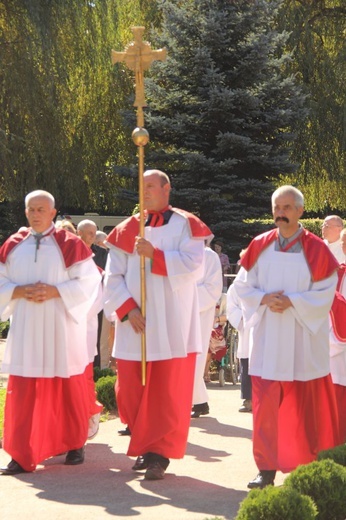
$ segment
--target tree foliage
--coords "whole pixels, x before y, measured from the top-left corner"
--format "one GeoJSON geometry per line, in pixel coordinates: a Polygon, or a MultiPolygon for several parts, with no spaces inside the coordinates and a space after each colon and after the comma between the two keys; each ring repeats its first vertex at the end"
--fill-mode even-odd
{"type": "Polygon", "coordinates": [[[250,215],[254,217],[270,212],[270,194],[273,180],[281,174],[294,172],[296,165],[289,160],[289,145],[294,138],[294,128],[298,120],[305,117],[304,98],[292,75],[284,75],[283,70],[290,57],[284,50],[288,33],[275,31],[275,16],[280,2],[257,0],[255,10],[252,1],[237,2],[226,0],[186,0],[179,2],[162,2],[163,17],[162,28],[153,35],[156,46],[167,46],[168,58],[166,62],[156,62],[151,78],[147,82],[148,106],[147,125],[152,142],[148,149],[147,166],[161,168],[169,173],[174,188],[172,202],[198,214],[210,225],[215,233],[225,238],[236,256],[249,239],[244,220],[250,215]]]}
{"type": "Polygon", "coordinates": [[[78,0],[9,0],[0,3],[0,55],[2,66],[0,73],[0,118],[1,200],[22,201],[28,191],[38,188],[47,189],[55,195],[59,207],[67,209],[71,207],[97,211],[127,213],[129,209],[118,195],[119,190],[130,183],[116,177],[111,165],[115,162],[119,165],[127,163],[133,149],[130,137],[124,131],[121,112],[133,88],[131,76],[127,73],[117,75],[112,66],[110,56],[112,47],[123,46],[130,36],[130,25],[142,22],[139,1],[122,2],[114,0],[96,1],[78,0]]]}
{"type": "Polygon", "coordinates": [[[285,0],[278,18],[278,23],[291,33],[286,47],[292,51],[293,59],[289,64],[288,70],[300,78],[308,95],[308,101],[310,110],[308,121],[302,121],[298,133],[298,138],[293,142],[292,155],[300,166],[298,174],[284,179],[289,182],[294,182],[305,192],[307,209],[325,214],[336,209],[346,210],[346,71],[345,67],[346,55],[346,6],[344,0],[285,0]]]}

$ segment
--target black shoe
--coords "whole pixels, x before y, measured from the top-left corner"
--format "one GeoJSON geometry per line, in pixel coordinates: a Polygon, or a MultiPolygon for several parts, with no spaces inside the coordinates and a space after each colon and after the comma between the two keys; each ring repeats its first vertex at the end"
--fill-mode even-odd
{"type": "Polygon", "coordinates": [[[249,482],[247,486],[249,489],[253,489],[257,488],[262,489],[267,486],[270,485],[274,485],[274,481],[276,473],[276,470],[260,470],[259,474],[256,477],[256,478],[249,482]]]}
{"type": "Polygon", "coordinates": [[[84,461],[85,449],[83,446],[82,448],[68,451],[67,454],[64,464],[67,465],[75,465],[82,464],[84,461]]]}
{"type": "Polygon", "coordinates": [[[118,434],[122,436],[130,436],[131,434],[131,432],[128,426],[126,426],[126,428],[118,430],[118,434]]]}
{"type": "Polygon", "coordinates": [[[27,472],[16,462],[16,461],[12,459],[6,467],[4,467],[0,468],[0,472],[4,475],[14,475],[27,472]]]}
{"type": "Polygon", "coordinates": [[[201,416],[199,415],[205,415],[209,414],[209,406],[207,402],[205,403],[199,404],[195,404],[192,409],[191,416],[191,418],[197,418],[201,416]]]}
{"type": "Polygon", "coordinates": [[[135,463],[132,467],[132,470],[136,471],[140,470],[144,470],[148,468],[150,462],[150,458],[148,453],[146,453],[146,454],[138,456],[135,463]]]}

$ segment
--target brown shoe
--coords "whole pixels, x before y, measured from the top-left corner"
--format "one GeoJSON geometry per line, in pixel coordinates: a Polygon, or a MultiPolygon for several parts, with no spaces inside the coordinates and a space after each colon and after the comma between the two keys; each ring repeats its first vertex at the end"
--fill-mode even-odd
{"type": "Polygon", "coordinates": [[[165,473],[165,469],[161,466],[159,462],[155,461],[157,462],[151,462],[148,467],[146,471],[144,479],[148,480],[159,480],[164,478],[165,473]]]}

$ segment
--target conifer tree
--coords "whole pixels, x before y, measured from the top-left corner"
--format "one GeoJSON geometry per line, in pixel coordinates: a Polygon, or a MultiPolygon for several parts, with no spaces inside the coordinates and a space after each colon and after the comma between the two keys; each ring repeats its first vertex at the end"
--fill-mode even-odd
{"type": "Polygon", "coordinates": [[[281,1],[263,0],[183,0],[179,2],[162,1],[162,28],[151,39],[156,47],[167,46],[169,56],[166,62],[156,62],[147,85],[148,112],[146,116],[146,124],[151,140],[146,152],[148,168],[160,168],[170,175],[172,182],[172,203],[198,214],[212,229],[215,235],[224,237],[226,249],[235,262],[239,252],[259,230],[245,224],[243,220],[260,217],[270,213],[270,195],[279,174],[294,172],[297,166],[289,160],[289,146],[294,137],[295,123],[305,116],[305,98],[293,76],[285,77],[282,70],[290,56],[283,51],[288,34],[275,30],[274,19],[281,1]]]}

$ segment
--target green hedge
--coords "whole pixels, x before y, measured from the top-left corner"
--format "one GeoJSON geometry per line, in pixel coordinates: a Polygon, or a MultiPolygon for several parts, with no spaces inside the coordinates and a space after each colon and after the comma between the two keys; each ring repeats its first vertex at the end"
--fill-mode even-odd
{"type": "MultiPolygon", "coordinates": [[[[330,459],[339,464],[346,467],[346,444],[344,444],[328,450],[324,450],[320,452],[319,453],[317,459],[319,460],[330,459]]],[[[345,517],[346,519],[346,514],[345,517]]]]}
{"type": "Polygon", "coordinates": [[[315,461],[307,465],[298,466],[285,480],[284,486],[290,488],[294,489],[303,495],[307,495],[311,497],[317,506],[318,512],[317,520],[345,520],[346,512],[346,468],[329,459],[319,461],[315,461]]]}
{"type": "Polygon", "coordinates": [[[310,497],[301,494],[294,489],[284,487],[278,487],[268,486],[262,490],[256,489],[250,491],[249,495],[241,504],[235,520],[314,520],[317,516],[317,509],[313,501],[310,497]]]}
{"type": "Polygon", "coordinates": [[[110,368],[105,368],[101,369],[100,367],[94,367],[94,382],[97,382],[100,378],[110,376],[114,376],[114,371],[110,368]]]}
{"type": "Polygon", "coordinates": [[[113,411],[116,407],[116,401],[115,392],[114,388],[116,380],[116,376],[114,374],[99,378],[96,383],[95,386],[97,394],[97,398],[99,402],[103,405],[106,411],[113,411]]]}
{"type": "Polygon", "coordinates": [[[262,490],[255,489],[251,491],[241,504],[235,520],[308,520],[313,517],[319,520],[346,520],[346,445],[341,445],[329,450],[325,450],[319,453],[318,460],[306,465],[299,466],[287,477],[282,487],[269,486],[262,490]]]}
{"type": "Polygon", "coordinates": [[[9,320],[8,320],[4,322],[0,321],[0,337],[3,338],[7,338],[7,336],[9,328],[9,324],[10,324],[9,320]]]}

